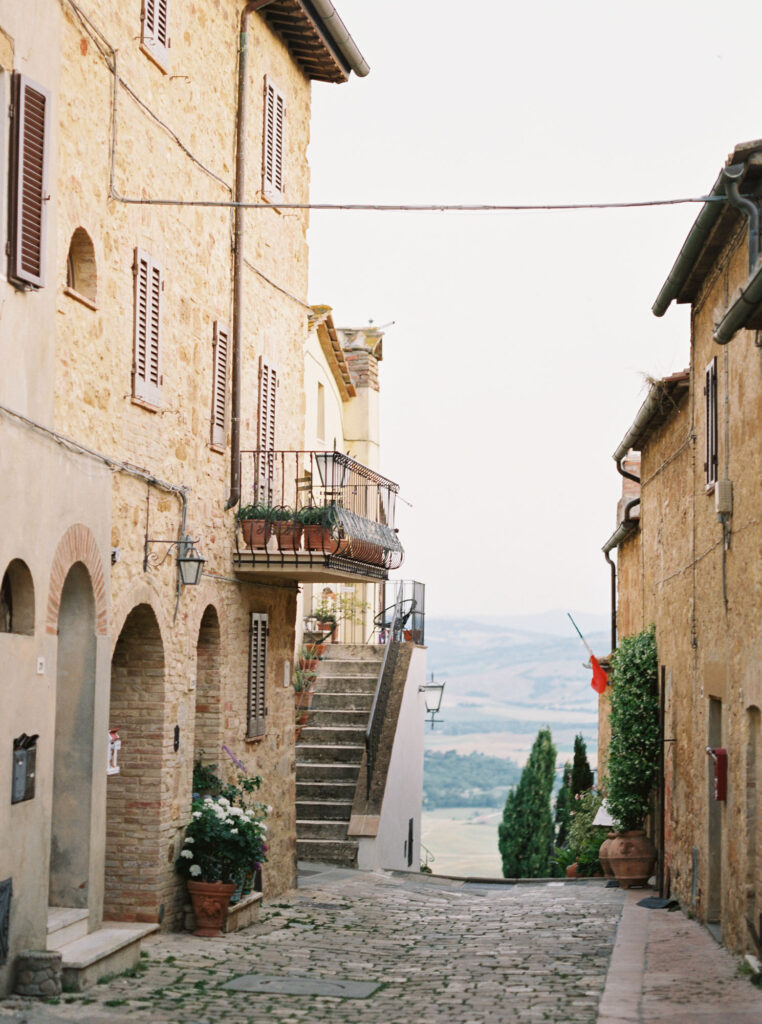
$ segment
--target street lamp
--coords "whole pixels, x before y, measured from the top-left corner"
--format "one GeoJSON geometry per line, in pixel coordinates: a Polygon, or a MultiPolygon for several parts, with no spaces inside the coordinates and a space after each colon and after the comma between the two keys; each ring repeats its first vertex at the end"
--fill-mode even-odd
{"type": "Polygon", "coordinates": [[[429,683],[428,682],[418,688],[419,692],[426,692],[425,703],[425,707],[433,731],[436,720],[436,716],[440,713],[444,689],[445,687],[445,682],[436,682],[432,671],[429,683]]]}

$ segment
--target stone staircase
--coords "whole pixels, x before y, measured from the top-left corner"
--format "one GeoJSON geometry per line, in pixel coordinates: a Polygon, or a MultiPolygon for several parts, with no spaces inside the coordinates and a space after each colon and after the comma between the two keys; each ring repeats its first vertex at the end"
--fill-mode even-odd
{"type": "Polygon", "coordinates": [[[359,771],[365,747],[365,735],[385,648],[379,645],[337,645],[328,645],[325,655],[318,665],[312,709],[296,748],[296,769],[297,855],[300,860],[356,866],[358,842],[347,834],[359,771]]]}

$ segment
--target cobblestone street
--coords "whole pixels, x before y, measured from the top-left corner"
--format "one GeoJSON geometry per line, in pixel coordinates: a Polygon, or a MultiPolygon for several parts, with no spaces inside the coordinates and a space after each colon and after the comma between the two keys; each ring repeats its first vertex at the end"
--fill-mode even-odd
{"type": "MultiPolygon", "coordinates": [[[[497,885],[458,882],[424,876],[334,870],[302,876],[299,890],[264,908],[260,924],[231,936],[211,940],[170,933],[147,939],[139,971],[105,980],[82,994],[65,994],[58,1000],[36,1002],[15,997],[0,1004],[0,1020],[28,1024],[76,1021],[80,1024],[120,1024],[129,1020],[181,1024],[244,1024],[248,1022],[374,1024],[474,1024],[545,1021],[563,1024],[596,1022],[623,906],[640,922],[658,912],[663,957],[672,955],[669,921],[706,932],[680,915],[634,908],[633,896],[598,882],[497,885]],[[260,991],[242,991],[224,986],[231,982],[260,991]]],[[[709,940],[727,975],[718,978],[717,1007],[733,985],[743,1005],[759,1015],[740,1016],[732,1020],[762,1020],[762,993],[734,975],[735,961],[709,940]]],[[[608,1020],[641,1020],[639,983],[620,999],[610,977],[606,996],[615,1013],[608,1020]]],[[[692,940],[683,927],[682,942],[688,947],[692,940]]]]}

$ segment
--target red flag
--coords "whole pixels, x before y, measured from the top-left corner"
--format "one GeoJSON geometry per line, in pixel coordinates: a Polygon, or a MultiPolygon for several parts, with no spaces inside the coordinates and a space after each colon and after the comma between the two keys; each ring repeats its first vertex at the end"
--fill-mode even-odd
{"type": "Polygon", "coordinates": [[[607,674],[595,657],[591,653],[590,660],[593,671],[593,676],[591,682],[592,688],[599,694],[605,692],[608,682],[607,674]]]}

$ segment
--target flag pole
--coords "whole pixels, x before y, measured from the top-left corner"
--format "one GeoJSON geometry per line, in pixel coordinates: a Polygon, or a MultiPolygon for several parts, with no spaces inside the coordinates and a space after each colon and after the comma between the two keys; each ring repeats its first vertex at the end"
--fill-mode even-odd
{"type": "Polygon", "coordinates": [[[567,615],[579,636],[589,655],[593,657],[593,652],[585,638],[570,613],[567,612],[567,615]]]}

